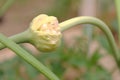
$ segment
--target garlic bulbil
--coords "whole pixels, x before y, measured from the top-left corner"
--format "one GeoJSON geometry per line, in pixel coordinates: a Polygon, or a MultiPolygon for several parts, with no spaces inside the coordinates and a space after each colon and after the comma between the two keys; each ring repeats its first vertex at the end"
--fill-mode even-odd
{"type": "Polygon", "coordinates": [[[57,18],[53,16],[48,16],[44,14],[40,14],[42,15],[39,15],[33,19],[31,23],[30,28],[32,39],[29,41],[36,46],[40,51],[46,52],[55,50],[59,45],[60,43],[61,38],[61,34],[60,27],[59,27],[57,18]]]}

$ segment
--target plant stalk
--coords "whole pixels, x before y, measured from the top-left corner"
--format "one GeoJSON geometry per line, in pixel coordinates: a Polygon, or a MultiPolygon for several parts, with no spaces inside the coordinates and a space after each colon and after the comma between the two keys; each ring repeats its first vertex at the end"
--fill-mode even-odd
{"type": "Polygon", "coordinates": [[[118,33],[119,43],[120,45],[120,0],[115,0],[116,9],[117,13],[118,23],[118,33]]]}
{"type": "Polygon", "coordinates": [[[46,67],[40,62],[26,51],[18,45],[13,41],[4,36],[5,35],[0,34],[0,42],[13,51],[20,57],[30,64],[39,71],[43,74],[50,80],[60,80],[55,74],[46,67]]]}
{"type": "Polygon", "coordinates": [[[110,45],[113,52],[112,54],[114,57],[119,67],[120,67],[120,55],[118,51],[118,49],[113,36],[109,28],[105,23],[100,20],[96,18],[87,16],[82,16],[84,17],[78,17],[70,19],[59,24],[60,28],[61,26],[61,31],[64,31],[76,25],[83,24],[90,24],[94,25],[102,30],[106,36],[108,40],[110,45]]]}
{"type": "MultiPolygon", "coordinates": [[[[29,39],[30,41],[31,36],[29,30],[30,29],[27,30],[23,32],[10,37],[8,38],[10,39],[14,41],[14,42],[20,44],[18,43],[23,43],[28,42],[29,39]]],[[[0,49],[6,48],[4,47],[6,46],[0,43],[0,49]]]]}

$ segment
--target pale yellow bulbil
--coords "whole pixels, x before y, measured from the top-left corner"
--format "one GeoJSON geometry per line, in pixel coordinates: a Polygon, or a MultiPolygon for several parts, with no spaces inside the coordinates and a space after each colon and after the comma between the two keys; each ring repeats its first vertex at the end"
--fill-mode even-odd
{"type": "Polygon", "coordinates": [[[35,45],[40,51],[42,51],[46,52],[55,50],[59,45],[60,44],[61,36],[60,27],[59,27],[57,18],[53,16],[48,16],[44,14],[42,14],[34,18],[30,26],[30,30],[32,34],[32,36],[31,43],[35,45]]]}

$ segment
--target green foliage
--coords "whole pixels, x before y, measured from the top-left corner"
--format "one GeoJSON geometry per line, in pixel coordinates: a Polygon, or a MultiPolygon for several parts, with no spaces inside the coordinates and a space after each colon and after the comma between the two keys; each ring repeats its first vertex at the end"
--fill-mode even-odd
{"type": "Polygon", "coordinates": [[[99,41],[101,46],[107,51],[109,52],[107,53],[112,53],[112,50],[110,45],[109,45],[107,40],[105,36],[101,35],[102,36],[97,37],[98,41],[99,41]]]}
{"type": "Polygon", "coordinates": [[[109,74],[104,70],[98,67],[96,68],[93,69],[95,70],[91,70],[91,69],[81,77],[83,78],[81,79],[86,80],[112,80],[109,74]]]}

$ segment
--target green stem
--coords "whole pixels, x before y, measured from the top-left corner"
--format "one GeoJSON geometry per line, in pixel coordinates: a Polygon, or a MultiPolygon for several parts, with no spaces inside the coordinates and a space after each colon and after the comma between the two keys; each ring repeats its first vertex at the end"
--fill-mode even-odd
{"type": "Polygon", "coordinates": [[[105,23],[98,19],[93,17],[84,16],[82,17],[78,17],[71,19],[70,19],[59,24],[60,28],[61,26],[61,31],[64,31],[76,25],[81,24],[91,24],[96,26],[102,30],[105,34],[108,40],[112,50],[113,50],[113,55],[116,60],[116,61],[120,68],[120,64],[119,66],[120,63],[117,61],[120,61],[120,56],[118,51],[117,46],[115,42],[114,38],[109,28],[105,23]]]}
{"type": "Polygon", "coordinates": [[[119,32],[118,36],[119,40],[119,45],[120,43],[120,0],[115,0],[116,9],[118,18],[118,32],[119,32]]]}
{"type": "Polygon", "coordinates": [[[46,67],[35,58],[26,51],[23,49],[18,45],[14,42],[6,37],[4,35],[0,34],[0,42],[9,48],[13,51],[19,56],[23,59],[30,64],[39,71],[45,75],[48,79],[53,80],[59,80],[59,78],[52,72],[46,67]]]}
{"type": "MultiPolygon", "coordinates": [[[[16,43],[23,43],[28,42],[29,39],[30,41],[31,36],[29,30],[29,29],[23,32],[10,37],[8,38],[14,41],[16,43]]],[[[0,49],[6,48],[4,47],[6,46],[0,43],[0,49]]]]}
{"type": "Polygon", "coordinates": [[[0,9],[0,16],[1,18],[4,14],[13,3],[15,0],[7,0],[7,1],[0,9]]]}

